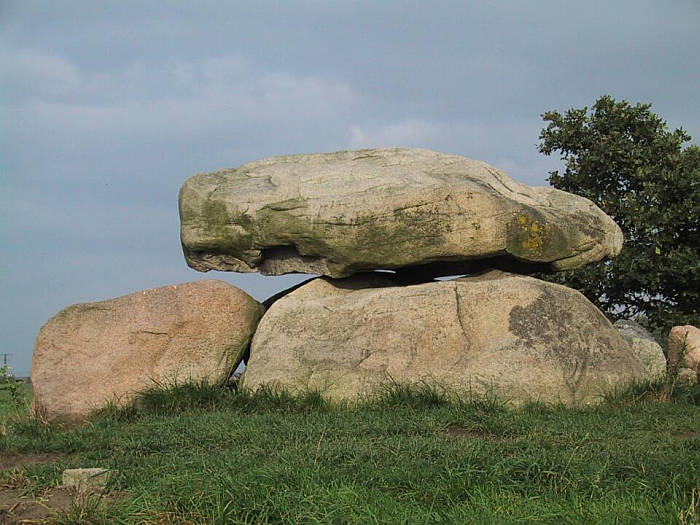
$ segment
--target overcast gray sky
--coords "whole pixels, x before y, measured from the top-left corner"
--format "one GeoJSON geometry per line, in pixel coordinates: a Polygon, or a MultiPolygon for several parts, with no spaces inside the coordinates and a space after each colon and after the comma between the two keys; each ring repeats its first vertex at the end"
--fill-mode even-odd
{"type": "Polygon", "coordinates": [[[234,166],[266,156],[382,146],[418,146],[484,160],[529,184],[546,184],[547,171],[559,167],[559,160],[543,157],[536,149],[543,111],[590,105],[603,93],[632,102],[649,102],[672,128],[683,126],[696,140],[700,132],[700,0],[679,0],[396,1],[112,1],[0,0],[0,353],[11,352],[9,360],[18,375],[28,375],[34,341],[40,326],[61,308],[79,302],[101,300],[152,287],[206,278],[221,278],[262,299],[300,280],[301,276],[265,277],[251,274],[199,273],[186,267],[179,243],[177,195],[181,183],[194,173],[234,166]]]}

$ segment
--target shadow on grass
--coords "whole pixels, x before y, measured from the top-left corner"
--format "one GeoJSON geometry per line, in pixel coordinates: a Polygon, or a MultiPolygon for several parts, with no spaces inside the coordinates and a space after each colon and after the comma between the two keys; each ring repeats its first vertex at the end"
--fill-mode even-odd
{"type": "MultiPolygon", "coordinates": [[[[310,390],[295,392],[272,386],[263,386],[255,390],[239,389],[236,383],[215,384],[204,381],[176,384],[158,385],[141,392],[126,406],[111,404],[93,414],[91,421],[131,422],[144,417],[157,416],[161,417],[193,411],[198,412],[225,409],[245,414],[266,412],[305,413],[357,407],[417,410],[451,406],[459,409],[487,413],[498,413],[513,410],[506,401],[491,395],[459,395],[437,384],[420,382],[410,384],[391,382],[379,389],[375,394],[356,402],[331,402],[319,392],[310,390]]],[[[684,385],[671,378],[664,378],[656,381],[648,381],[632,385],[623,390],[611,392],[604,399],[601,406],[633,406],[641,403],[656,402],[700,406],[700,385],[684,385]]],[[[25,416],[13,418],[4,425],[38,437],[45,432],[46,425],[25,416]]],[[[517,409],[530,413],[546,413],[566,407],[536,402],[521,404],[517,409]]]]}
{"type": "Polygon", "coordinates": [[[95,413],[93,418],[120,421],[132,421],[141,417],[166,416],[181,412],[226,409],[246,414],[261,412],[303,413],[356,408],[402,408],[416,410],[450,406],[491,411],[507,411],[507,403],[492,396],[486,395],[462,397],[439,385],[423,382],[409,384],[393,382],[383,386],[365,399],[353,402],[328,400],[320,391],[308,390],[293,392],[279,387],[264,385],[255,390],[239,389],[235,383],[215,384],[200,382],[156,386],[139,393],[128,406],[120,407],[112,404],[95,413]]]}
{"type": "MultiPolygon", "coordinates": [[[[403,408],[416,410],[447,406],[489,412],[505,412],[509,410],[507,402],[492,395],[471,395],[466,397],[452,392],[439,385],[422,382],[407,384],[392,382],[384,386],[365,400],[355,403],[329,401],[321,392],[308,390],[293,393],[285,389],[269,386],[263,386],[255,390],[239,389],[235,383],[216,384],[201,381],[190,383],[167,385],[157,385],[138,394],[127,407],[109,406],[95,414],[96,419],[108,419],[118,421],[130,421],[147,416],[165,416],[180,412],[228,409],[243,413],[269,412],[304,413],[360,406],[380,408],[403,408]]],[[[700,405],[700,385],[684,385],[667,378],[656,381],[648,381],[632,385],[624,390],[610,393],[604,398],[603,405],[609,406],[632,405],[649,402],[662,402],[693,405],[700,405]]],[[[522,404],[519,409],[529,412],[546,412],[565,407],[535,402],[522,404]]]]}
{"type": "Polygon", "coordinates": [[[170,415],[174,413],[192,411],[204,411],[220,409],[229,409],[244,413],[268,411],[277,412],[305,412],[325,410],[331,405],[319,392],[306,391],[293,394],[286,390],[277,388],[264,386],[254,391],[238,389],[236,383],[214,384],[205,381],[167,385],[157,385],[139,393],[128,406],[120,407],[112,404],[95,413],[94,417],[100,419],[110,419],[118,421],[131,421],[141,417],[170,415]]]}
{"type": "Polygon", "coordinates": [[[367,404],[391,407],[404,407],[417,409],[444,406],[451,404],[450,395],[446,389],[437,385],[424,382],[420,382],[411,384],[404,384],[393,381],[392,382],[380,388],[378,392],[367,400],[367,404]]]}
{"type": "Polygon", "coordinates": [[[656,380],[648,380],[630,385],[626,388],[608,393],[604,399],[604,403],[611,406],[632,405],[647,402],[662,402],[700,406],[700,384],[691,385],[686,383],[679,382],[675,376],[670,375],[656,380]]]}

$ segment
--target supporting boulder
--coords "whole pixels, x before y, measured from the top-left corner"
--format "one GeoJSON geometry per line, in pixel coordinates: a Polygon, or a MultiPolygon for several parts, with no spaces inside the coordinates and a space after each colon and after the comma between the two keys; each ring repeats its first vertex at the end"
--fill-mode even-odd
{"type": "Polygon", "coordinates": [[[187,264],[198,271],[218,270],[244,272],[258,271],[269,276],[297,272],[339,277],[380,269],[407,270],[412,279],[427,280],[433,276],[463,274],[487,267],[512,268],[520,273],[574,268],[619,253],[622,245],[622,231],[606,214],[587,199],[552,188],[526,186],[513,181],[504,172],[477,160],[420,149],[376,149],[307,155],[296,155],[260,160],[236,168],[193,176],[182,186],[179,198],[182,246],[187,264]]]}
{"type": "Polygon", "coordinates": [[[630,320],[617,320],[614,325],[622,336],[629,344],[633,352],[640,361],[644,369],[645,375],[644,379],[653,380],[657,380],[662,378],[666,375],[667,369],[667,362],[662,348],[648,332],[640,325],[634,321],[630,320]]]}
{"type": "Polygon", "coordinates": [[[668,364],[672,373],[677,373],[679,378],[684,382],[695,384],[700,380],[700,329],[692,325],[674,326],[669,334],[668,341],[668,364]]]}
{"type": "Polygon", "coordinates": [[[463,394],[491,394],[513,403],[540,401],[575,405],[599,402],[606,392],[644,377],[643,367],[619,333],[598,309],[576,290],[528,277],[494,271],[472,277],[407,286],[400,285],[384,274],[361,275],[341,280],[318,278],[277,300],[263,318],[252,341],[250,361],[242,379],[243,387],[254,389],[266,384],[295,391],[313,389],[333,399],[357,399],[371,394],[391,382],[406,383],[429,382],[463,394]]]}
{"type": "Polygon", "coordinates": [[[34,396],[33,407],[37,415],[48,420],[62,420],[80,419],[109,403],[120,406],[129,402],[137,392],[155,386],[202,380],[214,382],[225,381],[241,360],[264,309],[261,304],[237,288],[221,281],[207,280],[146,290],[106,301],[73,305],[60,311],[41,328],[35,344],[31,373],[34,396]]]}

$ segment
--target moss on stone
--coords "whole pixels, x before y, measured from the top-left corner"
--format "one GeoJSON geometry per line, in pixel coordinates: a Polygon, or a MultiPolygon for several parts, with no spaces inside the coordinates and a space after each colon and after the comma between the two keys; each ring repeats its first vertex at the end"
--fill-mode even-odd
{"type": "Polygon", "coordinates": [[[207,199],[202,204],[201,216],[203,220],[207,225],[207,230],[211,239],[221,239],[222,245],[230,238],[228,225],[231,224],[225,203],[219,201],[207,199]]]}
{"type": "Polygon", "coordinates": [[[251,231],[253,224],[253,219],[245,213],[238,213],[230,211],[224,201],[208,199],[202,203],[201,214],[201,219],[207,223],[207,235],[197,247],[198,251],[208,250],[223,254],[241,254],[252,249],[253,241],[253,235],[251,231]]]}

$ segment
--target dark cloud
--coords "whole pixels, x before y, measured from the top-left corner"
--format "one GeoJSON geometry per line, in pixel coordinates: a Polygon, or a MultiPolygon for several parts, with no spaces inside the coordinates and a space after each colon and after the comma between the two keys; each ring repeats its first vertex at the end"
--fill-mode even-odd
{"type": "Polygon", "coordinates": [[[682,126],[695,136],[700,132],[697,49],[700,8],[696,0],[595,2],[329,2],[320,0],[291,2],[190,2],[130,1],[109,2],[6,0],[0,3],[0,236],[3,249],[0,270],[0,338],[19,374],[27,374],[34,337],[41,324],[60,308],[74,302],[104,299],[143,288],[208,277],[223,278],[261,299],[301,278],[230,274],[201,275],[185,267],[178,242],[177,192],[183,180],[197,172],[227,167],[270,155],[386,145],[421,146],[486,160],[526,183],[542,184],[558,160],[541,157],[536,150],[542,111],[589,105],[603,92],[632,101],[650,102],[672,127],[682,126]]]}

